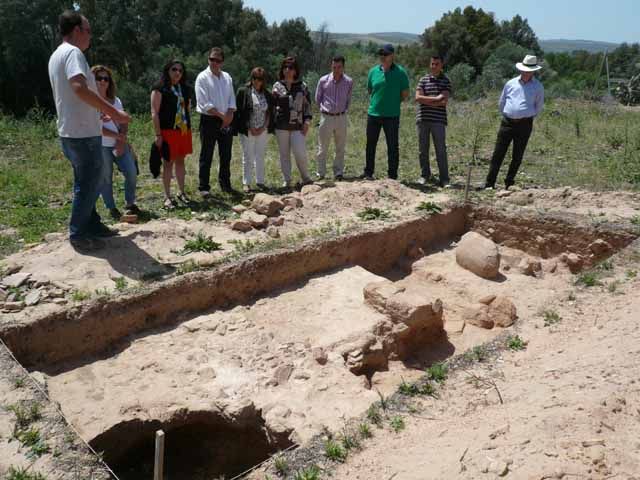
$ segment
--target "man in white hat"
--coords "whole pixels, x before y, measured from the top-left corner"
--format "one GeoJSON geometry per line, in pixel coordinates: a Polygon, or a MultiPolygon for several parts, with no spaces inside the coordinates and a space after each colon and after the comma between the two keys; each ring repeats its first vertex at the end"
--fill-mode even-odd
{"type": "Polygon", "coordinates": [[[499,130],[489,172],[485,182],[484,189],[495,188],[495,183],[501,166],[509,146],[513,141],[512,158],[504,184],[507,189],[515,183],[515,178],[522,160],[528,141],[532,131],[534,118],[542,111],[544,102],[544,89],[540,81],[534,77],[534,73],[542,68],[538,63],[537,57],[532,55],[526,55],[523,61],[516,64],[516,68],[520,71],[520,75],[508,81],[504,87],[499,102],[499,108],[503,117],[499,130]]]}

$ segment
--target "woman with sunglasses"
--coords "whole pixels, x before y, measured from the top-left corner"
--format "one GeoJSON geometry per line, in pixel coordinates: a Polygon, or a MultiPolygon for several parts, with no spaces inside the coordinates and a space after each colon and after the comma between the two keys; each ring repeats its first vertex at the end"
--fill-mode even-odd
{"type": "Polygon", "coordinates": [[[300,70],[295,57],[287,57],[282,61],[278,76],[279,80],[274,84],[272,92],[275,106],[275,129],[280,155],[280,162],[284,180],[283,188],[291,188],[291,163],[290,156],[293,152],[303,185],[313,183],[308,172],[306,146],[305,142],[312,117],[310,94],[306,85],[300,78],[300,70]]]}
{"type": "Polygon", "coordinates": [[[163,159],[163,170],[162,174],[165,198],[163,206],[167,209],[172,209],[176,207],[176,203],[171,196],[171,182],[174,168],[179,190],[177,200],[186,205],[190,202],[185,192],[185,156],[192,153],[192,140],[190,110],[190,103],[192,96],[192,90],[186,83],[187,73],[183,62],[176,60],[171,60],[164,66],[160,80],[153,86],[151,96],[151,111],[153,124],[156,135],[155,144],[161,152],[164,141],[168,144],[170,160],[163,159]]]}
{"type": "MultiPolygon", "coordinates": [[[[105,206],[114,220],[119,220],[122,214],[116,206],[113,194],[113,166],[115,162],[119,170],[124,175],[125,213],[128,217],[137,216],[140,212],[136,204],[137,169],[134,158],[127,142],[127,124],[116,124],[109,116],[101,114],[102,122],[102,150],[104,163],[101,193],[105,206]]],[[[101,65],[96,65],[91,70],[94,75],[100,96],[110,103],[118,110],[123,110],[122,102],[116,95],[116,85],[111,71],[108,67],[101,65]]]]}
{"type": "Polygon", "coordinates": [[[251,71],[250,82],[238,89],[236,97],[237,109],[234,118],[234,130],[239,134],[243,152],[243,191],[248,194],[253,178],[254,168],[257,189],[263,190],[266,188],[264,184],[265,166],[265,156],[268,138],[268,133],[273,133],[273,123],[271,118],[273,110],[273,98],[271,94],[265,87],[265,72],[263,68],[257,67],[251,71]]]}

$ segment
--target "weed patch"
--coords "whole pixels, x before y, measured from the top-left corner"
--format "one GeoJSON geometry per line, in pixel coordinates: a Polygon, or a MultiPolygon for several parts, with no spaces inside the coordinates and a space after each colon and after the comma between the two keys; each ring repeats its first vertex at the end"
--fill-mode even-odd
{"type": "Polygon", "coordinates": [[[524,341],[519,335],[514,335],[516,336],[509,336],[507,339],[507,346],[510,350],[517,351],[521,351],[526,349],[528,342],[524,341]]]}
{"type": "Polygon", "coordinates": [[[325,456],[329,459],[336,462],[343,462],[346,458],[347,455],[345,450],[339,443],[332,439],[330,439],[325,442],[325,456]]]}
{"type": "Polygon", "coordinates": [[[289,470],[289,465],[287,459],[281,454],[279,454],[275,456],[274,461],[274,466],[279,475],[285,475],[289,470]]]}
{"type": "Polygon", "coordinates": [[[8,480],[46,480],[46,477],[39,473],[31,473],[26,469],[21,468],[15,469],[14,467],[10,467],[5,478],[8,480]]]}
{"type": "Polygon", "coordinates": [[[437,214],[442,212],[442,207],[433,202],[423,201],[416,207],[416,211],[427,214],[431,215],[432,214],[437,214]]]}
{"type": "Polygon", "coordinates": [[[362,439],[367,439],[372,437],[373,435],[370,427],[368,423],[364,422],[363,422],[359,424],[358,429],[360,435],[362,439]]]}
{"type": "Polygon", "coordinates": [[[71,297],[72,301],[77,302],[81,302],[87,300],[91,298],[91,293],[86,291],[79,290],[75,290],[71,295],[71,297]]]}
{"type": "Polygon", "coordinates": [[[214,251],[222,250],[222,245],[219,243],[214,241],[212,237],[204,235],[201,231],[196,236],[196,237],[186,241],[181,251],[181,255],[186,255],[191,253],[200,252],[210,253],[214,251]]]}
{"type": "Polygon", "coordinates": [[[390,425],[392,429],[395,433],[399,433],[400,431],[404,430],[406,426],[404,420],[401,416],[397,415],[393,417],[392,417],[390,421],[390,425]]]}
{"type": "Polygon", "coordinates": [[[544,326],[547,327],[560,323],[562,319],[558,313],[556,311],[552,310],[546,310],[542,312],[542,314],[544,321],[544,326]]]}
{"type": "Polygon", "coordinates": [[[599,278],[598,273],[594,271],[587,271],[580,274],[577,278],[575,282],[576,285],[580,285],[588,288],[596,286],[601,285],[599,278]]]}
{"type": "Polygon", "coordinates": [[[438,383],[443,383],[446,381],[448,373],[448,367],[446,363],[442,362],[439,362],[434,364],[427,368],[426,372],[429,379],[438,383]]]}
{"type": "Polygon", "coordinates": [[[320,480],[320,468],[314,465],[303,470],[296,472],[295,477],[294,475],[294,480],[320,480]]]}
{"type": "Polygon", "coordinates": [[[390,218],[390,214],[388,211],[377,208],[371,207],[365,207],[365,209],[355,214],[363,221],[385,220],[390,218]]]}

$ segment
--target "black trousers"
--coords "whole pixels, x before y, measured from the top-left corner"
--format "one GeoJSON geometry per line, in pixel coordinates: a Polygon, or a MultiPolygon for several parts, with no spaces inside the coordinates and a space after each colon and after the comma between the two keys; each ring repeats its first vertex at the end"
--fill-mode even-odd
{"type": "Polygon", "coordinates": [[[508,187],[515,183],[515,178],[522,161],[527,144],[533,129],[533,117],[519,120],[513,120],[505,117],[502,121],[498,133],[495,148],[492,156],[490,169],[484,185],[494,187],[500,169],[511,142],[513,142],[512,154],[512,158],[504,184],[508,187]]]}
{"type": "Polygon", "coordinates": [[[387,145],[388,159],[388,176],[393,179],[397,179],[399,162],[399,117],[378,117],[369,115],[367,120],[366,137],[366,156],[365,175],[373,176],[375,168],[375,160],[377,144],[379,139],[381,129],[384,130],[387,145]]]}
{"type": "Polygon", "coordinates": [[[218,178],[219,184],[222,189],[231,189],[230,172],[230,167],[232,151],[233,137],[232,132],[230,128],[221,128],[223,122],[220,118],[207,115],[201,115],[199,128],[201,147],[199,162],[199,191],[210,191],[210,171],[215,147],[217,142],[220,160],[218,178]]]}

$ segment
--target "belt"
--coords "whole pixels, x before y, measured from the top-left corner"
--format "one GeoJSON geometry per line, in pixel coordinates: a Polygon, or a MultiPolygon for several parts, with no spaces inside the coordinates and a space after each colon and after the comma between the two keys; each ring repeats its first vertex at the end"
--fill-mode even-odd
{"type": "Polygon", "coordinates": [[[331,113],[322,111],[321,113],[324,115],[333,116],[340,116],[346,114],[346,111],[345,111],[338,113],[331,113]]]}
{"type": "Polygon", "coordinates": [[[515,123],[519,123],[532,120],[535,117],[528,117],[520,118],[516,119],[505,116],[503,117],[508,121],[515,123]]]}

